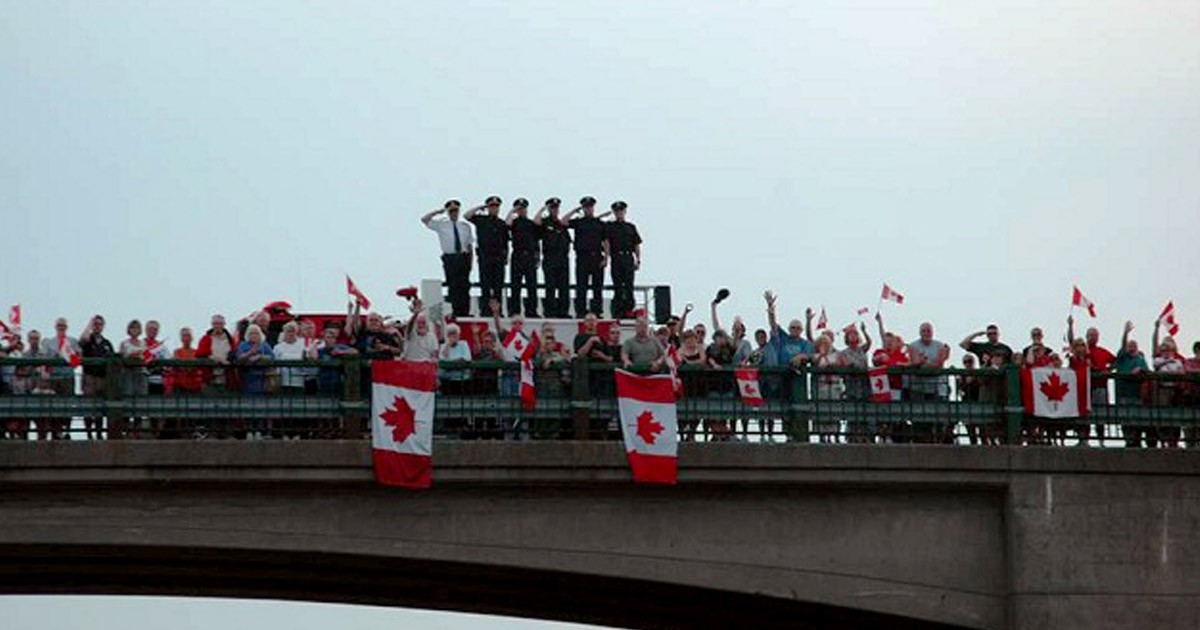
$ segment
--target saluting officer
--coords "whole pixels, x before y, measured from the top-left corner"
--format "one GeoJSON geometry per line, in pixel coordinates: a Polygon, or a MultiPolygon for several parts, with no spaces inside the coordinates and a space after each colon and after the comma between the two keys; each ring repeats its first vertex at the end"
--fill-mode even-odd
{"type": "Polygon", "coordinates": [[[517,313],[523,313],[526,318],[538,318],[536,289],[538,260],[539,227],[532,219],[528,218],[528,200],[519,197],[514,203],[506,218],[509,228],[512,245],[510,281],[510,294],[508,310],[510,316],[517,313]],[[523,286],[526,293],[523,311],[520,300],[523,286]]]}
{"type": "Polygon", "coordinates": [[[635,271],[640,267],[640,247],[642,240],[635,225],[626,221],[627,204],[623,201],[616,201],[611,205],[614,221],[606,223],[605,250],[611,259],[611,275],[614,288],[614,294],[611,305],[613,318],[630,318],[635,305],[633,291],[635,271]]]}
{"type": "Polygon", "coordinates": [[[545,316],[553,318],[568,318],[569,252],[572,242],[567,225],[559,215],[561,200],[555,197],[548,198],[533,220],[540,229],[543,272],[546,289],[543,304],[545,316]]]}
{"type": "Polygon", "coordinates": [[[459,219],[460,205],[458,200],[452,199],[447,201],[442,209],[430,211],[420,219],[424,225],[438,234],[446,283],[453,312],[456,317],[469,317],[469,278],[474,241],[471,225],[467,222],[459,219]],[[436,221],[432,219],[439,214],[447,214],[446,219],[436,221]]]}
{"type": "Polygon", "coordinates": [[[478,242],[479,282],[481,287],[480,306],[481,316],[488,317],[493,315],[490,305],[494,299],[498,304],[502,299],[502,290],[508,254],[509,232],[507,223],[498,216],[502,200],[496,196],[491,196],[486,199],[484,204],[468,210],[464,218],[476,227],[478,242]],[[486,214],[479,213],[486,208],[486,214]]]}
{"type": "Polygon", "coordinates": [[[603,270],[607,263],[607,257],[603,244],[605,240],[605,225],[595,214],[595,198],[587,196],[580,199],[580,205],[563,218],[574,232],[574,248],[576,255],[576,286],[575,309],[576,317],[582,319],[589,312],[600,315],[602,306],[603,270]],[[577,218],[573,217],[582,211],[584,216],[577,218]],[[594,295],[588,300],[589,288],[594,295]]]}

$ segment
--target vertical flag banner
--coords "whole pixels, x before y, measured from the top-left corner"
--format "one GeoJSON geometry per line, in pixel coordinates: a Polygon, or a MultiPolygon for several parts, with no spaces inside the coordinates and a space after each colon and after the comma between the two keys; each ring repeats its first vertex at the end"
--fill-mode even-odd
{"type": "Polygon", "coordinates": [[[437,382],[437,365],[431,362],[387,361],[373,361],[371,366],[372,380],[372,434],[373,460],[376,479],[380,484],[410,488],[428,488],[431,484],[433,423],[437,382]]]}
{"type": "Polygon", "coordinates": [[[1069,368],[1039,367],[1041,368],[1022,368],[1020,375],[1023,401],[1027,414],[1043,418],[1074,418],[1086,416],[1090,410],[1090,371],[1087,367],[1069,368]]]}
{"type": "Polygon", "coordinates": [[[634,481],[640,483],[676,484],[677,480],[677,416],[672,378],[668,375],[639,376],[623,370],[615,370],[616,386],[620,419],[625,445],[634,481]]]}
{"type": "Polygon", "coordinates": [[[1077,286],[1073,286],[1072,306],[1078,306],[1086,309],[1090,317],[1095,318],[1096,314],[1095,304],[1085,296],[1077,286]]]}
{"type": "Polygon", "coordinates": [[[874,402],[891,402],[893,399],[893,392],[890,385],[890,380],[887,372],[888,368],[884,366],[880,367],[871,368],[868,372],[871,394],[871,400],[874,402]]]}
{"type": "Polygon", "coordinates": [[[734,372],[742,402],[748,406],[754,407],[763,406],[765,403],[759,384],[759,370],[756,368],[737,368],[734,372]]]}

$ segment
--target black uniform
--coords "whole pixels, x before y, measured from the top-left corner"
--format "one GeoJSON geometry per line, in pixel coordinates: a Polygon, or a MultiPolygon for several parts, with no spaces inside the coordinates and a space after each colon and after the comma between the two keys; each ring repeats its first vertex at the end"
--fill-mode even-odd
{"type": "Polygon", "coordinates": [[[582,319],[589,311],[600,316],[602,305],[603,273],[603,243],[606,233],[605,224],[598,218],[585,216],[570,220],[569,226],[574,232],[574,247],[576,255],[576,286],[575,309],[576,317],[582,319]],[[589,289],[594,293],[589,302],[587,294],[589,289]]]}
{"type": "Polygon", "coordinates": [[[479,282],[481,287],[480,312],[482,316],[491,316],[490,300],[494,300],[503,301],[502,290],[508,254],[509,233],[507,223],[499,217],[486,214],[474,214],[469,220],[476,228],[477,247],[479,267],[479,282]]]}
{"type": "Polygon", "coordinates": [[[509,226],[512,245],[510,280],[511,291],[508,306],[509,315],[520,312],[527,317],[538,317],[536,285],[537,279],[539,233],[541,229],[531,218],[516,216],[509,226]],[[523,287],[526,293],[523,311],[521,307],[520,298],[523,287]]]}
{"type": "Polygon", "coordinates": [[[568,318],[569,252],[572,241],[567,227],[556,217],[546,217],[543,221],[540,235],[541,239],[543,272],[546,289],[543,304],[545,315],[552,318],[568,318]]]}
{"type": "Polygon", "coordinates": [[[635,266],[635,249],[642,241],[635,225],[626,221],[615,221],[606,224],[606,238],[611,258],[611,275],[614,288],[614,294],[611,305],[613,318],[629,318],[635,305],[633,293],[635,266]]]}

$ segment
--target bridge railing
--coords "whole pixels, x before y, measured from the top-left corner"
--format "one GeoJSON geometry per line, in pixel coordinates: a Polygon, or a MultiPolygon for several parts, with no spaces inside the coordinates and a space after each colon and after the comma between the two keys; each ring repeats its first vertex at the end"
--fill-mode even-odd
{"type": "MultiPolygon", "coordinates": [[[[711,441],[865,443],[1048,444],[1110,446],[1200,446],[1200,376],[1189,374],[1094,375],[1091,414],[1074,420],[1041,420],[1025,415],[1017,368],[984,370],[895,368],[888,372],[896,401],[873,402],[865,373],[845,368],[759,368],[758,378],[764,404],[753,407],[741,399],[732,370],[685,366],[678,369],[682,392],[677,404],[681,441],[711,441]]],[[[272,361],[249,364],[216,364],[210,361],[157,361],[148,365],[136,360],[86,359],[78,369],[59,359],[0,359],[0,435],[8,439],[221,439],[225,438],[356,439],[368,436],[370,407],[369,361],[354,356],[326,361],[272,361]]],[[[527,410],[519,397],[519,365],[500,362],[441,363],[434,434],[440,439],[620,439],[612,364],[578,360],[537,365],[535,372],[537,405],[527,410]]]]}

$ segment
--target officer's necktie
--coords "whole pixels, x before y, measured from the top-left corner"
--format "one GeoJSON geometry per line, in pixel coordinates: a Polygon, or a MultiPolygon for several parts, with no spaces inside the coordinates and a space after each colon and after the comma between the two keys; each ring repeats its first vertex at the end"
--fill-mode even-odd
{"type": "Polygon", "coordinates": [[[457,222],[453,220],[452,224],[452,228],[454,233],[454,244],[455,248],[454,253],[462,253],[462,246],[459,232],[457,228],[457,222]]]}

